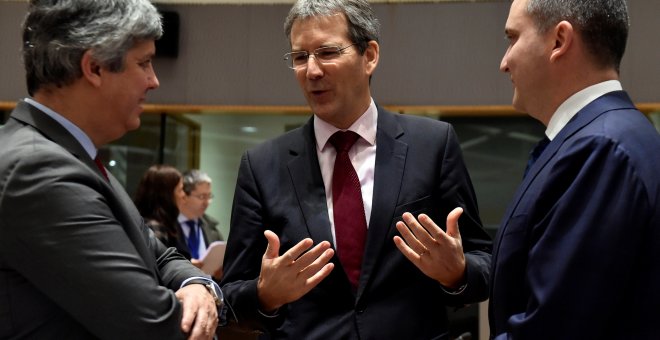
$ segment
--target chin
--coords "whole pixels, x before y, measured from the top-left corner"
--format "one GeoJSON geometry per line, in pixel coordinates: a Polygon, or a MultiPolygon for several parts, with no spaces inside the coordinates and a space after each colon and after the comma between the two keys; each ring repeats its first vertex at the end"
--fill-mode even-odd
{"type": "Polygon", "coordinates": [[[135,130],[139,128],[141,124],[141,122],[139,118],[136,118],[136,119],[128,123],[126,127],[127,127],[127,131],[130,131],[135,130]]]}

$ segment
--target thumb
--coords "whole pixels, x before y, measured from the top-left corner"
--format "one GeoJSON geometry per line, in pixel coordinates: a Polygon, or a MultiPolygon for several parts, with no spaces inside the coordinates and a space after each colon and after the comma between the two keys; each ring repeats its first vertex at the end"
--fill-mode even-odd
{"type": "Polygon", "coordinates": [[[448,235],[454,238],[460,238],[460,234],[459,230],[458,221],[463,212],[463,208],[457,207],[450,212],[447,217],[447,221],[446,225],[447,235],[448,235]]]}
{"type": "Polygon", "coordinates": [[[267,239],[268,243],[264,256],[265,259],[273,259],[278,257],[279,256],[279,252],[280,244],[278,236],[273,232],[269,230],[264,231],[264,235],[267,239]]]}

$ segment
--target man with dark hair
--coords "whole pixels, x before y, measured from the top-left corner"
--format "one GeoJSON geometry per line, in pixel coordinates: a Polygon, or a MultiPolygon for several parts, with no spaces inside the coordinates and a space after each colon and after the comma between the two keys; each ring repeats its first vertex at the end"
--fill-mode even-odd
{"type": "Polygon", "coordinates": [[[96,156],[100,147],[139,127],[142,103],[148,91],[159,87],[151,62],[155,52],[154,41],[162,35],[160,15],[148,0],[61,0],[41,1],[30,1],[23,29],[23,57],[30,97],[20,101],[7,122],[0,130],[0,278],[0,338],[71,339],[212,339],[221,313],[222,293],[217,285],[172,248],[166,248],[144,224],[137,210],[119,183],[103,166],[96,156]]]}
{"type": "Polygon", "coordinates": [[[510,44],[499,67],[510,76],[514,87],[513,106],[545,124],[547,138],[533,151],[528,170],[504,218],[496,239],[491,272],[490,317],[491,335],[497,339],[654,339],[658,337],[657,314],[660,303],[660,149],[660,136],[644,115],[637,110],[619,82],[619,65],[624,53],[629,25],[625,0],[513,0],[505,29],[510,44]]]}

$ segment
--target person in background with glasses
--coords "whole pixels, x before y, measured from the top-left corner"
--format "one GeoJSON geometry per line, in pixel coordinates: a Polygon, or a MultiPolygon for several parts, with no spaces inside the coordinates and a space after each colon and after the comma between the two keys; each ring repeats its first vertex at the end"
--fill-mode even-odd
{"type": "Polygon", "coordinates": [[[313,113],[307,124],[247,151],[242,157],[236,187],[222,285],[241,325],[266,332],[273,339],[445,339],[449,337],[446,306],[459,306],[485,300],[488,294],[491,240],[481,226],[476,199],[455,133],[450,125],[440,121],[388,112],[371,98],[370,83],[380,59],[379,24],[369,3],[362,0],[299,0],[292,6],[284,26],[292,50],[283,57],[298,83],[313,113]],[[412,220],[412,214],[448,220],[448,224],[425,229],[416,223],[403,224],[412,220]],[[398,231],[419,236],[421,240],[405,246],[398,231]]]}
{"type": "MultiPolygon", "coordinates": [[[[180,196],[177,201],[177,205],[179,210],[178,223],[192,260],[193,264],[200,266],[201,264],[198,260],[205,256],[208,247],[212,242],[224,240],[217,228],[218,222],[214,219],[205,213],[214,196],[211,189],[212,180],[206,173],[193,169],[183,173],[183,189],[184,195],[180,196]]],[[[213,276],[217,279],[221,278],[221,268],[219,268],[213,276]]]]}
{"type": "Polygon", "coordinates": [[[165,247],[147,227],[122,186],[97,158],[98,149],[139,127],[145,95],[160,86],[151,62],[155,52],[155,40],[162,36],[161,17],[149,0],[33,0],[28,3],[23,29],[22,51],[29,97],[19,101],[6,124],[0,130],[0,339],[211,339],[224,312],[219,287],[173,248],[165,247]]]}

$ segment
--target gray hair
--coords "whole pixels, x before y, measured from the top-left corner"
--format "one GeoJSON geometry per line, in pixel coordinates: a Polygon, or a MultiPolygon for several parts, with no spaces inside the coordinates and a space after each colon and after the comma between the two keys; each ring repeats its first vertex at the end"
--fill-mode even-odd
{"type": "Polygon", "coordinates": [[[561,21],[568,21],[573,25],[584,41],[590,53],[601,66],[614,67],[618,72],[621,60],[625,51],[628,33],[629,21],[627,6],[625,0],[529,0],[527,10],[533,19],[540,33],[545,33],[561,21]]]}
{"type": "Polygon", "coordinates": [[[193,169],[187,171],[183,173],[183,191],[189,196],[199,183],[206,183],[210,184],[213,182],[208,174],[199,170],[193,169]]]}
{"type": "Polygon", "coordinates": [[[361,54],[366,50],[370,41],[374,41],[378,42],[380,33],[380,25],[370,4],[365,0],[298,0],[291,9],[284,23],[284,29],[286,37],[290,39],[291,31],[293,24],[296,20],[319,16],[329,16],[338,13],[344,14],[347,19],[348,24],[349,38],[358,48],[361,54]]]}
{"type": "Polygon", "coordinates": [[[80,64],[83,55],[87,50],[91,50],[93,58],[102,66],[113,72],[123,71],[125,54],[138,42],[159,39],[162,35],[161,16],[149,0],[31,0],[23,26],[23,46],[22,50],[29,94],[32,95],[44,85],[54,85],[60,87],[71,83],[82,75],[80,64]]]}

